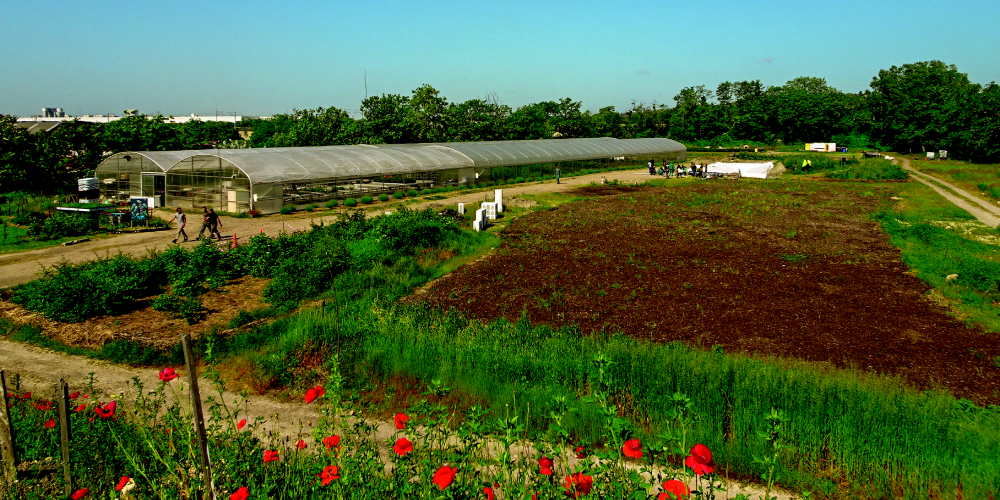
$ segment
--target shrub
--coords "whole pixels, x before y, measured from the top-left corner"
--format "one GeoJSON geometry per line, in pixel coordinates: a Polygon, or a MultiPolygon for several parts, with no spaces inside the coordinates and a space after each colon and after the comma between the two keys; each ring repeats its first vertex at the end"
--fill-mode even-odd
{"type": "Polygon", "coordinates": [[[329,209],[335,208],[338,204],[337,200],[333,199],[326,202],[324,206],[329,209]]]}
{"type": "Polygon", "coordinates": [[[465,190],[469,189],[469,186],[467,185],[460,185],[459,187],[458,185],[458,190],[465,190]]]}
{"type": "Polygon", "coordinates": [[[64,237],[80,236],[88,234],[94,231],[98,228],[98,219],[94,217],[82,215],[56,215],[39,221],[35,218],[28,227],[27,234],[41,240],[56,239],[64,237]]]}
{"type": "Polygon", "coordinates": [[[373,198],[371,196],[365,195],[360,198],[360,202],[364,204],[370,204],[373,202],[373,198]]]}
{"type": "Polygon", "coordinates": [[[44,213],[35,211],[29,211],[14,217],[11,221],[12,224],[22,226],[29,226],[33,224],[41,224],[46,219],[46,215],[44,213]]]}
{"type": "Polygon", "coordinates": [[[207,312],[198,298],[194,296],[183,296],[177,295],[171,292],[160,296],[153,300],[151,307],[157,311],[166,312],[172,317],[185,319],[189,325],[197,323],[207,312]]]}
{"type": "Polygon", "coordinates": [[[314,203],[308,204],[305,208],[306,211],[310,211],[315,209],[318,208],[318,205],[314,203]]]}
{"type": "Polygon", "coordinates": [[[415,189],[411,189],[405,194],[410,197],[416,196],[419,194],[417,190],[415,189]]]}
{"type": "Polygon", "coordinates": [[[532,177],[527,177],[526,180],[526,182],[530,182],[529,183],[534,181],[534,178],[532,177]]]}
{"type": "Polygon", "coordinates": [[[344,205],[348,207],[352,207],[357,205],[357,201],[353,198],[348,198],[344,201],[344,205]]]}
{"type": "Polygon", "coordinates": [[[420,191],[421,196],[422,195],[425,195],[432,194],[432,190],[427,188],[426,188],[420,191]]]}
{"type": "Polygon", "coordinates": [[[517,177],[514,181],[516,183],[523,183],[525,182],[525,178],[521,177],[517,177]]]}
{"type": "Polygon", "coordinates": [[[444,189],[445,192],[452,192],[456,190],[456,187],[454,186],[446,186],[444,189]]]}
{"type": "Polygon", "coordinates": [[[389,196],[386,194],[381,194],[380,196],[379,194],[378,200],[381,202],[385,202],[389,200],[389,196]]]}
{"type": "Polygon", "coordinates": [[[280,214],[284,214],[286,215],[292,213],[296,211],[296,207],[293,205],[283,205],[280,210],[280,214]]]}
{"type": "Polygon", "coordinates": [[[405,193],[402,191],[397,191],[392,195],[393,199],[401,199],[405,197],[405,193]]]}

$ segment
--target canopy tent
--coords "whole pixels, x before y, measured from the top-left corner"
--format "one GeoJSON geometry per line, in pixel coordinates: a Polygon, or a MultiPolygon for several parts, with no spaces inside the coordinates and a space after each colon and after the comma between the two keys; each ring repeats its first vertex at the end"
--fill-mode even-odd
{"type": "Polygon", "coordinates": [[[719,162],[712,163],[707,166],[708,173],[739,173],[741,177],[746,177],[766,179],[768,173],[773,166],[773,162],[761,163],[727,163],[719,162]]]}

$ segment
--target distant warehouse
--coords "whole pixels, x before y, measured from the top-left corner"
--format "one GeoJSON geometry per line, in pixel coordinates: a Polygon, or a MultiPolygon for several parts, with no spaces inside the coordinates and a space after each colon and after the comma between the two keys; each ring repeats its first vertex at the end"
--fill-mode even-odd
{"type": "Polygon", "coordinates": [[[206,206],[230,213],[248,212],[275,213],[284,205],[304,205],[366,194],[392,193],[399,190],[431,188],[438,186],[473,184],[488,179],[491,168],[591,160],[609,161],[623,157],[633,160],[686,161],[686,148],[676,141],[660,138],[640,139],[584,138],[546,140],[328,146],[318,147],[122,152],[111,156],[98,166],[95,175],[99,180],[102,200],[113,202],[126,201],[132,198],[147,198],[152,205],[191,208],[206,206]]]}

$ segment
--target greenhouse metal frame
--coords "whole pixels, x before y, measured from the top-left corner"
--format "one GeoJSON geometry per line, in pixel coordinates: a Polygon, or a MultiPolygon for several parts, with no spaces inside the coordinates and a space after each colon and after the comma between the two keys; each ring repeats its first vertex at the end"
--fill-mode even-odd
{"type": "Polygon", "coordinates": [[[275,213],[288,204],[300,206],[335,199],[446,185],[468,184],[488,178],[490,168],[592,160],[655,158],[667,161],[686,160],[686,148],[675,141],[660,138],[640,139],[587,138],[538,140],[417,144],[356,145],[288,148],[195,150],[164,152],[128,152],[112,155],[98,167],[95,175],[100,179],[103,197],[108,201],[121,201],[134,197],[159,197],[153,204],[191,208],[204,206],[231,213],[250,212],[275,213]]]}

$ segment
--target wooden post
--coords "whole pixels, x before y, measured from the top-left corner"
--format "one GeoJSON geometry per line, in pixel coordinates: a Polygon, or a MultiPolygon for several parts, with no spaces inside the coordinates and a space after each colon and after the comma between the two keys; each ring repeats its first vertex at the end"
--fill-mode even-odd
{"type": "Polygon", "coordinates": [[[7,399],[7,389],[4,370],[0,370],[0,404],[0,437],[0,450],[2,462],[3,476],[7,483],[11,483],[16,479],[17,471],[17,460],[12,428],[10,424],[10,418],[7,399]]]}
{"type": "Polygon", "coordinates": [[[205,492],[204,498],[210,500],[214,499],[214,488],[209,454],[207,446],[207,438],[198,383],[196,362],[190,342],[190,335],[186,334],[181,338],[188,376],[194,425],[197,437],[205,492]]]}
{"type": "Polygon", "coordinates": [[[57,394],[57,398],[59,406],[58,411],[60,421],[61,447],[65,487],[65,494],[67,499],[73,492],[69,445],[71,438],[71,434],[69,416],[69,405],[68,386],[64,380],[60,378],[57,394]]]}

